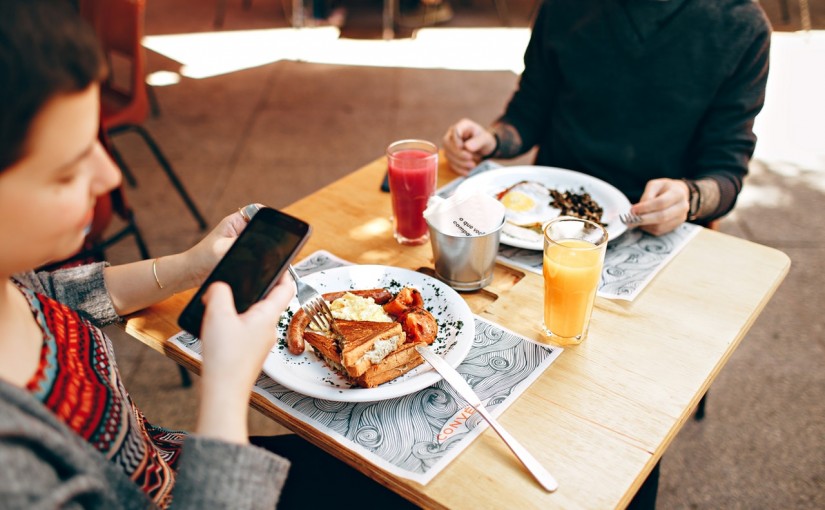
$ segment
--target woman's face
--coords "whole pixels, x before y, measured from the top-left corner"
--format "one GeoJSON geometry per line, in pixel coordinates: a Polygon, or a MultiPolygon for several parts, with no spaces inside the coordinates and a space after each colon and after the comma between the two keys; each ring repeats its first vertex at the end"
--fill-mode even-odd
{"type": "Polygon", "coordinates": [[[7,275],[32,269],[51,261],[58,261],[73,255],[81,248],[87,228],[91,223],[96,198],[110,191],[120,183],[121,175],[98,140],[99,91],[96,83],[82,92],[58,95],[47,102],[33,121],[25,147],[25,157],[0,173],[0,274],[7,275]]]}

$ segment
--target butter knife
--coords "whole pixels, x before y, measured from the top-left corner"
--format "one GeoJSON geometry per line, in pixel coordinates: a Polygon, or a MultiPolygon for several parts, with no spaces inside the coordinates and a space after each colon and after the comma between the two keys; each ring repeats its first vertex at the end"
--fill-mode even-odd
{"type": "Polygon", "coordinates": [[[489,412],[475,392],[459,373],[430,348],[420,345],[415,348],[421,356],[455,389],[457,393],[473,407],[489,424],[538,482],[549,492],[555,491],[558,487],[558,483],[550,473],[511,435],[502,426],[489,412]]]}

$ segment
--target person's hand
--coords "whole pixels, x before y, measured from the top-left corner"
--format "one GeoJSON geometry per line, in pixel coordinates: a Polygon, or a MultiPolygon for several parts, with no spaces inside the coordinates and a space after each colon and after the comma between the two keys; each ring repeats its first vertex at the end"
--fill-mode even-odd
{"type": "Polygon", "coordinates": [[[689,210],[689,191],[686,183],[681,180],[664,178],[650,180],[646,185],[643,194],[638,203],[631,206],[631,212],[642,217],[639,227],[643,230],[657,236],[670,232],[686,221],[689,210]]]}
{"type": "Polygon", "coordinates": [[[182,254],[186,257],[186,266],[189,272],[189,288],[200,286],[218,262],[228,250],[246,226],[246,222],[238,211],[223,218],[219,224],[197,244],[182,254]]]}
{"type": "Polygon", "coordinates": [[[283,275],[267,296],[240,315],[236,312],[231,289],[226,283],[218,282],[212,284],[204,295],[205,310],[202,327],[203,357],[201,376],[202,397],[198,421],[197,433],[231,441],[246,442],[248,433],[246,426],[247,407],[250,392],[268,354],[276,340],[277,325],[279,318],[295,294],[295,286],[289,275],[283,275]]]}
{"type": "Polygon", "coordinates": [[[462,119],[448,129],[442,140],[444,152],[450,167],[457,173],[465,175],[481,162],[483,158],[490,155],[496,149],[496,140],[493,134],[474,121],[467,119],[462,119]]]}

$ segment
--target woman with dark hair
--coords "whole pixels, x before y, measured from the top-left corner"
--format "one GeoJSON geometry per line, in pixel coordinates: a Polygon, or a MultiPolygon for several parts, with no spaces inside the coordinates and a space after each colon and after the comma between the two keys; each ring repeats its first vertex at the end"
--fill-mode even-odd
{"type": "Polygon", "coordinates": [[[0,506],[4,509],[55,508],[275,508],[339,505],[342,492],[357,494],[372,505],[397,509],[412,507],[409,502],[297,436],[249,437],[246,429],[250,391],[276,338],[276,324],[296,291],[290,279],[281,278],[266,298],[238,316],[228,284],[214,283],[203,297],[206,307],[202,331],[201,395],[196,428],[192,435],[151,425],[131,399],[121,380],[110,342],[99,328],[180,291],[199,286],[246,225],[239,212],[226,217],[201,242],[183,253],[119,266],[101,263],[39,274],[32,270],[76,253],[91,222],[96,199],[118,185],[122,177],[98,140],[99,81],[106,72],[94,35],[65,0],[1,0],[0,5],[0,291],[0,506]]]}
{"type": "Polygon", "coordinates": [[[0,278],[0,505],[4,508],[128,508],[169,507],[274,508],[290,462],[249,443],[246,420],[250,390],[275,339],[275,324],[295,292],[291,281],[282,279],[267,298],[242,315],[236,314],[229,286],[216,283],[206,295],[201,401],[195,434],[169,431],[149,424],[123,387],[110,343],[99,327],[177,292],[199,285],[246,224],[238,213],[228,216],[196,246],[180,254],[115,267],[100,263],[51,273],[34,273],[32,269],[70,256],[80,248],[91,221],[96,198],[116,187],[122,178],[98,140],[99,86],[105,67],[93,33],[64,0],[3,0],[0,4],[0,278]]]}

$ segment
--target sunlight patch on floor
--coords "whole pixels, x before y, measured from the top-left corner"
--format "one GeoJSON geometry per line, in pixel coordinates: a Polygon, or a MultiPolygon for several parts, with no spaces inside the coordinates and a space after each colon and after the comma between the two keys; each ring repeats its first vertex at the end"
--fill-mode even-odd
{"type": "Polygon", "coordinates": [[[340,38],[340,32],[336,27],[290,28],[149,36],[142,41],[145,47],[182,64],[180,75],[198,79],[225,74],[284,60],[340,65],[485,71],[508,71],[518,74],[523,70],[523,56],[529,37],[529,28],[485,28],[447,29],[433,28],[417,30],[414,38],[387,40],[361,40],[340,38]]]}
{"type": "Polygon", "coordinates": [[[744,209],[757,206],[764,208],[773,208],[788,207],[792,205],[793,201],[793,196],[789,191],[772,185],[759,185],[747,183],[743,188],[737,199],[736,206],[737,209],[744,209]]]}

